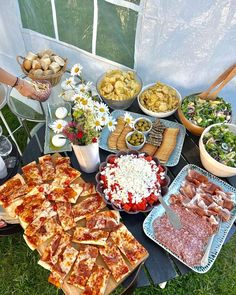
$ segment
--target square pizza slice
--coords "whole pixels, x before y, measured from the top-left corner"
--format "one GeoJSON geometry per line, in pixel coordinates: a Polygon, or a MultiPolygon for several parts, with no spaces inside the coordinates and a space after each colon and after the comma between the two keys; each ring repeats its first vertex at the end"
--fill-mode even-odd
{"type": "Polygon", "coordinates": [[[24,238],[26,242],[30,249],[34,250],[51,238],[56,234],[60,233],[63,231],[60,225],[58,224],[57,219],[56,217],[53,217],[49,219],[36,231],[35,235],[29,237],[25,235],[23,235],[24,238]]]}
{"type": "Polygon", "coordinates": [[[25,228],[24,234],[27,236],[31,236],[35,235],[36,231],[40,229],[40,227],[44,225],[48,219],[52,218],[52,217],[57,215],[57,213],[51,205],[40,212],[38,216],[25,228]]]}
{"type": "Polygon", "coordinates": [[[120,215],[118,211],[113,210],[109,210],[107,211],[99,212],[91,216],[86,217],[86,226],[90,229],[105,229],[110,230],[116,228],[120,223],[120,215]]]}
{"type": "Polygon", "coordinates": [[[99,247],[99,251],[104,261],[108,267],[117,283],[118,282],[120,281],[130,272],[129,268],[121,254],[119,249],[118,248],[113,242],[110,238],[104,247],[99,247]]]}
{"type": "Polygon", "coordinates": [[[21,168],[23,172],[24,178],[25,178],[27,183],[29,186],[42,184],[43,182],[41,173],[38,166],[35,161],[32,162],[26,165],[21,168]]]}
{"type": "Polygon", "coordinates": [[[77,243],[86,244],[100,245],[104,246],[109,235],[109,232],[108,232],[101,230],[91,230],[87,228],[83,227],[77,227],[74,232],[73,236],[72,241],[77,243]]]}
{"type": "Polygon", "coordinates": [[[110,271],[109,271],[103,267],[96,264],[91,275],[82,294],[85,295],[102,295],[105,293],[108,282],[110,275],[110,271]]]}
{"type": "Polygon", "coordinates": [[[56,187],[53,185],[51,185],[51,190],[47,197],[49,200],[57,202],[65,202],[76,203],[76,202],[82,191],[82,188],[79,186],[66,186],[56,187]]]}
{"type": "Polygon", "coordinates": [[[130,263],[131,265],[135,265],[146,257],[147,257],[148,253],[147,251],[135,238],[128,230],[123,223],[122,225],[121,223],[117,229],[112,232],[111,231],[110,237],[117,246],[126,257],[130,263]]]}
{"type": "Polygon", "coordinates": [[[103,209],[106,205],[106,204],[103,199],[98,193],[87,198],[81,202],[77,204],[73,207],[73,214],[76,222],[97,212],[103,209]]]}
{"type": "Polygon", "coordinates": [[[20,190],[25,184],[25,182],[23,178],[20,174],[16,174],[15,176],[8,180],[2,185],[0,187],[0,205],[4,206],[2,207],[7,207],[14,199],[21,195],[22,194],[16,194],[18,190],[20,190]]]}
{"type": "Polygon", "coordinates": [[[61,178],[65,179],[65,184],[69,184],[73,182],[76,178],[77,178],[82,174],[79,171],[65,163],[66,164],[61,164],[56,166],[56,175],[55,177],[59,179],[61,178]]]}
{"type": "Polygon", "coordinates": [[[55,265],[57,262],[59,257],[66,247],[70,244],[71,238],[71,236],[69,234],[62,232],[60,234],[56,234],[52,239],[45,249],[38,263],[40,265],[46,269],[51,270],[53,265],[55,265]]]}
{"type": "Polygon", "coordinates": [[[98,255],[98,249],[93,246],[87,245],[85,246],[80,248],[80,250],[75,263],[73,267],[72,273],[71,273],[67,282],[72,285],[81,289],[84,289],[89,278],[92,273],[92,271],[98,255]]]}
{"type": "Polygon", "coordinates": [[[56,264],[52,266],[52,273],[49,278],[49,280],[52,284],[53,283],[52,278],[54,278],[54,281],[56,284],[61,286],[65,278],[70,271],[76,259],[78,254],[78,250],[77,250],[73,247],[70,245],[68,245],[60,255],[56,264]]]}
{"type": "Polygon", "coordinates": [[[45,155],[39,158],[40,169],[42,174],[42,178],[44,182],[52,181],[55,177],[55,170],[51,155],[45,155]]]}
{"type": "Polygon", "coordinates": [[[55,204],[55,208],[57,212],[59,219],[60,222],[62,227],[65,231],[69,230],[76,226],[73,215],[72,208],[71,204],[67,202],[58,202],[55,204]]]}

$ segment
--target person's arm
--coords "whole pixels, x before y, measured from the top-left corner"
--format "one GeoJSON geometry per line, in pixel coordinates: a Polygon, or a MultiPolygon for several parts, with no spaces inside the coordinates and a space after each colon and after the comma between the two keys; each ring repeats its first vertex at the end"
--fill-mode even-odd
{"type": "Polygon", "coordinates": [[[0,82],[10,86],[16,88],[18,92],[24,96],[32,98],[36,98],[37,96],[35,88],[29,83],[25,80],[19,78],[13,75],[1,68],[0,69],[0,82]]]}

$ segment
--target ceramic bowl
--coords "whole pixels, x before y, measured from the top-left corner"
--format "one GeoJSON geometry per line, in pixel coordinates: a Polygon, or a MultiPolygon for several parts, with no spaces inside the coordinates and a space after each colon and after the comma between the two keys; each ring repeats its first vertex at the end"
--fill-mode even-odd
{"type": "MultiPolygon", "coordinates": [[[[136,214],[140,212],[148,212],[152,210],[155,206],[159,205],[159,201],[158,201],[152,205],[148,205],[148,207],[143,211],[127,211],[118,207],[113,203],[105,197],[103,185],[101,181],[101,171],[102,171],[104,167],[106,167],[108,163],[110,158],[117,157],[119,157],[123,155],[131,155],[129,154],[139,155],[139,153],[140,152],[132,150],[134,151],[124,152],[120,152],[116,154],[111,154],[107,157],[105,162],[101,163],[99,167],[99,171],[96,175],[95,178],[97,183],[96,186],[96,190],[103,198],[105,202],[109,205],[115,210],[128,213],[129,214],[136,214]]],[[[164,184],[161,188],[161,194],[162,196],[166,195],[168,191],[168,187],[170,183],[170,179],[167,174],[167,169],[165,166],[161,165],[165,171],[165,175],[164,184]]],[[[157,158],[153,157],[153,159],[156,163],[157,165],[161,164],[157,158]]],[[[141,153],[146,155],[144,156],[149,156],[145,153],[141,153]]]]}
{"type": "MultiPolygon", "coordinates": [[[[142,92],[139,94],[138,99],[138,103],[141,110],[146,114],[150,116],[160,118],[164,118],[169,116],[175,113],[179,106],[172,110],[165,112],[154,112],[150,110],[149,110],[142,105],[140,101],[140,97],[143,92],[152,86],[153,86],[157,83],[153,83],[148,85],[144,87],[143,86],[142,92]]],[[[171,86],[167,84],[166,85],[176,91],[177,96],[179,100],[179,104],[181,104],[182,99],[181,95],[178,91],[178,90],[171,86]]]]}
{"type": "Polygon", "coordinates": [[[140,86],[140,90],[132,97],[127,99],[119,100],[115,100],[107,98],[102,95],[101,94],[99,90],[99,86],[104,77],[105,74],[104,74],[98,78],[96,85],[96,88],[99,95],[106,104],[112,109],[126,109],[130,107],[139,94],[142,88],[142,81],[140,77],[135,73],[136,80],[139,82],[140,86]]]}
{"type": "Polygon", "coordinates": [[[146,137],[151,130],[152,128],[152,121],[149,119],[142,117],[137,118],[134,122],[134,130],[141,132],[142,132],[146,137]],[[145,131],[141,131],[135,128],[137,127],[135,126],[137,122],[138,122],[142,119],[148,122],[150,126],[150,127],[149,129],[145,131]]]}
{"type": "Polygon", "coordinates": [[[126,136],[125,141],[126,139],[126,144],[128,148],[128,149],[132,150],[136,150],[137,151],[141,149],[144,145],[146,141],[146,137],[144,133],[137,131],[133,131],[129,132],[126,136]],[[134,132],[138,132],[138,133],[142,134],[144,141],[143,139],[143,143],[137,146],[135,146],[129,143],[127,139],[128,139],[128,137],[132,135],[134,132]]]}
{"type": "MultiPolygon", "coordinates": [[[[205,134],[209,132],[210,129],[214,126],[219,126],[223,124],[221,123],[217,123],[219,124],[214,124],[206,128],[203,132],[201,136],[199,141],[200,155],[201,161],[204,168],[213,174],[220,177],[230,177],[236,175],[236,168],[230,167],[218,162],[212,157],[210,155],[206,150],[203,142],[203,138],[205,134]]],[[[229,128],[232,132],[236,134],[236,125],[227,123],[225,125],[229,126],[229,128]]]]}

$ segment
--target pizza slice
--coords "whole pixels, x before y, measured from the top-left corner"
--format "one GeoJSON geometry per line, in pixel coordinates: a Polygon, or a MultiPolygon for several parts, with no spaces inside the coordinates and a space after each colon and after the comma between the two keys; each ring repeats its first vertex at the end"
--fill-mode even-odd
{"type": "Polygon", "coordinates": [[[85,182],[81,177],[76,179],[76,184],[81,185],[79,186],[83,188],[82,189],[81,196],[87,196],[92,195],[96,193],[95,185],[93,183],[89,183],[85,182]]]}
{"type": "Polygon", "coordinates": [[[49,219],[36,231],[35,235],[29,237],[25,235],[23,235],[24,238],[26,242],[30,249],[34,250],[51,238],[56,234],[63,232],[61,227],[58,223],[56,217],[53,217],[49,219]]]}
{"type": "Polygon", "coordinates": [[[60,155],[57,156],[56,155],[53,159],[55,166],[58,166],[62,164],[68,164],[66,165],[70,166],[71,162],[69,157],[63,157],[60,155]]]}
{"type": "Polygon", "coordinates": [[[52,181],[54,179],[55,175],[55,170],[51,155],[45,155],[39,158],[40,169],[42,174],[42,177],[43,181],[47,182],[48,181],[52,181]]]}
{"type": "Polygon", "coordinates": [[[63,232],[60,234],[55,235],[45,249],[43,253],[43,254],[38,262],[38,264],[45,268],[46,269],[51,270],[53,265],[55,265],[57,262],[60,255],[64,250],[70,243],[71,237],[69,234],[63,232]]]}
{"type": "Polygon", "coordinates": [[[57,215],[57,213],[52,206],[50,206],[45,209],[46,210],[41,210],[41,211],[37,217],[27,226],[24,232],[25,235],[27,236],[31,236],[35,235],[36,231],[40,229],[41,226],[50,218],[57,215]]]}
{"type": "Polygon", "coordinates": [[[77,170],[68,165],[69,164],[64,163],[64,164],[57,165],[55,169],[56,169],[56,176],[54,177],[61,179],[61,178],[66,179],[65,182],[66,184],[70,184],[71,183],[82,174],[77,170]]]}
{"type": "Polygon", "coordinates": [[[83,293],[81,294],[86,295],[103,295],[105,292],[107,286],[108,280],[110,276],[110,271],[109,271],[103,267],[98,265],[97,264],[94,268],[92,273],[87,283],[83,293]]]}
{"type": "Polygon", "coordinates": [[[130,271],[127,264],[126,265],[125,261],[116,245],[109,239],[105,246],[99,248],[99,251],[104,261],[108,267],[117,283],[118,282],[121,281],[130,271]]]}
{"type": "Polygon", "coordinates": [[[123,224],[121,224],[115,231],[111,232],[110,237],[117,246],[126,257],[131,264],[131,265],[135,265],[146,257],[147,257],[148,253],[146,249],[139,243],[123,224]]]}
{"type": "Polygon", "coordinates": [[[62,228],[66,231],[71,229],[76,226],[76,223],[75,223],[72,211],[72,207],[70,203],[66,202],[58,202],[55,204],[55,208],[57,212],[62,228]]]}
{"type": "Polygon", "coordinates": [[[93,246],[87,245],[80,249],[80,250],[73,268],[72,273],[71,273],[67,282],[72,285],[81,289],[84,289],[87,282],[91,274],[98,255],[98,249],[93,246]]]}
{"type": "Polygon", "coordinates": [[[65,202],[76,203],[77,200],[82,190],[83,189],[78,186],[74,186],[54,187],[52,184],[51,188],[52,188],[50,192],[47,197],[49,200],[57,202],[65,202]]]}
{"type": "Polygon", "coordinates": [[[81,202],[77,204],[73,207],[73,213],[75,220],[75,222],[89,216],[90,215],[94,214],[99,211],[103,209],[106,205],[106,204],[103,199],[98,193],[87,198],[81,202]]]}
{"type": "Polygon", "coordinates": [[[70,245],[68,245],[60,255],[56,264],[52,266],[52,275],[50,275],[49,280],[49,281],[57,286],[61,286],[65,278],[70,271],[77,257],[78,253],[78,252],[75,248],[70,245]]]}
{"type": "Polygon", "coordinates": [[[106,211],[100,212],[88,217],[86,217],[86,227],[88,227],[90,229],[106,229],[110,230],[117,227],[120,223],[120,215],[118,211],[112,210],[108,210],[110,211],[106,211]]]}
{"type": "Polygon", "coordinates": [[[34,161],[30,163],[21,168],[23,172],[24,177],[26,180],[27,184],[31,186],[36,185],[43,183],[42,176],[40,172],[39,168],[35,161],[34,161]]]}
{"type": "Polygon", "coordinates": [[[104,246],[109,235],[109,232],[108,232],[101,230],[91,230],[87,228],[83,227],[77,227],[74,232],[72,240],[74,242],[84,244],[88,244],[99,245],[104,246]]]}
{"type": "Polygon", "coordinates": [[[25,184],[25,182],[23,178],[20,174],[16,174],[15,176],[8,180],[2,185],[0,187],[0,205],[4,206],[2,207],[7,207],[14,199],[21,195],[21,194],[14,195],[14,193],[15,193],[22,188],[25,184]]]}

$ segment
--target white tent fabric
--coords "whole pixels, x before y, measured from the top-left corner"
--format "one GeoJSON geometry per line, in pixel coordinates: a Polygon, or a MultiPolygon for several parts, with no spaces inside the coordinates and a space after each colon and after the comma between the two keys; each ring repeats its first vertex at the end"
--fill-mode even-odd
{"type": "MultiPolygon", "coordinates": [[[[135,42],[134,68],[142,78],[145,84],[160,80],[170,84],[179,89],[182,95],[192,93],[202,89],[207,86],[227,67],[236,61],[236,0],[201,0],[197,1],[191,0],[141,0],[139,4],[128,4],[133,1],[113,0],[106,0],[114,5],[128,6],[138,12],[138,18],[135,42]]],[[[95,82],[99,75],[109,68],[123,66],[111,61],[73,46],[30,30],[22,28],[18,0],[10,0],[6,1],[0,0],[0,34],[1,38],[0,51],[0,65],[18,74],[20,70],[15,60],[16,55],[25,54],[28,50],[35,52],[48,47],[69,59],[69,66],[79,61],[84,67],[85,77],[95,82]]],[[[222,94],[236,107],[234,100],[236,81],[232,81],[222,94]]]]}

